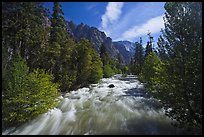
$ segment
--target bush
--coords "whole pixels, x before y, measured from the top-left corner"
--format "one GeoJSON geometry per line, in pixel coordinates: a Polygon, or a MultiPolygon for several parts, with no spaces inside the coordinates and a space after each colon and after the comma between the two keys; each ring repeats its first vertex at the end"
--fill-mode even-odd
{"type": "Polygon", "coordinates": [[[146,86],[152,90],[155,90],[155,86],[158,85],[160,85],[162,83],[161,79],[161,75],[164,75],[164,69],[163,64],[158,56],[153,52],[152,52],[150,53],[149,53],[147,57],[145,59],[142,69],[141,74],[139,76],[139,80],[143,81],[142,82],[146,83],[146,86]]]}
{"type": "Polygon", "coordinates": [[[104,76],[102,77],[106,78],[110,77],[114,75],[114,71],[112,69],[109,65],[105,65],[104,67],[103,74],[104,72],[104,76]]]}
{"type": "Polygon", "coordinates": [[[55,101],[58,96],[58,93],[59,85],[55,83],[55,84],[50,81],[53,79],[53,76],[45,73],[43,70],[34,70],[34,72],[30,73],[29,74],[29,69],[26,64],[25,60],[23,59],[19,56],[14,56],[12,59],[7,71],[6,72],[6,76],[4,85],[5,89],[4,93],[2,96],[3,109],[2,112],[3,116],[2,117],[4,124],[4,126],[17,126],[32,119],[40,114],[47,112],[50,109],[54,107],[57,102],[55,101]]]}

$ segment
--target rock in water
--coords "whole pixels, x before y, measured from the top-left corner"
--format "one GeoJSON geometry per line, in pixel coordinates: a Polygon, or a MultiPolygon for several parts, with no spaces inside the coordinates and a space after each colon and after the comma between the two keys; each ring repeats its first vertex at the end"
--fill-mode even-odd
{"type": "Polygon", "coordinates": [[[112,84],[111,84],[107,87],[111,88],[116,87],[112,84]]]}

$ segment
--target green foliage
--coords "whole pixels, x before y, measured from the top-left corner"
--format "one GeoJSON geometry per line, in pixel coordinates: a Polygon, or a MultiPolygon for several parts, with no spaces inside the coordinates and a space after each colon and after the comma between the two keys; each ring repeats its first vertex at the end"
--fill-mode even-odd
{"type": "Polygon", "coordinates": [[[96,51],[93,49],[92,53],[91,57],[92,56],[91,72],[89,79],[89,82],[92,83],[97,83],[102,77],[103,79],[103,70],[102,68],[103,66],[100,58],[96,51]]]}
{"type": "Polygon", "coordinates": [[[77,84],[87,85],[89,76],[90,76],[91,72],[92,57],[91,56],[91,44],[88,40],[84,39],[83,39],[78,43],[77,48],[77,56],[78,54],[77,59],[77,84]]]}
{"type": "Polygon", "coordinates": [[[58,60],[57,64],[59,68],[56,74],[55,79],[55,80],[60,82],[61,86],[61,88],[60,88],[62,92],[71,90],[71,89],[73,85],[76,81],[77,73],[76,64],[77,60],[76,53],[76,44],[72,39],[68,38],[67,41],[67,43],[62,47],[60,56],[58,60]]]}
{"type": "Polygon", "coordinates": [[[160,59],[153,54],[151,54],[146,57],[140,78],[144,81],[153,93],[155,97],[161,100],[167,110],[170,106],[173,109],[166,111],[166,115],[178,121],[180,127],[184,127],[191,131],[196,132],[201,130],[202,124],[202,81],[202,51],[202,29],[200,29],[202,26],[202,7],[201,3],[197,2],[183,2],[171,3],[165,3],[165,29],[161,31],[163,34],[163,38],[161,35],[158,41],[158,54],[160,59]]]}
{"type": "Polygon", "coordinates": [[[122,63],[122,58],[120,54],[118,54],[117,59],[114,59],[110,58],[110,57],[107,52],[106,49],[107,48],[103,45],[102,44],[100,51],[100,56],[103,66],[103,77],[108,78],[106,77],[110,77],[117,73],[122,73],[123,64],[122,63]]]}
{"type": "Polygon", "coordinates": [[[76,51],[75,55],[73,56],[76,56],[76,60],[72,63],[75,63],[75,67],[77,71],[76,83],[73,84],[74,87],[81,87],[86,86],[91,83],[96,83],[101,79],[103,75],[103,71],[102,66],[103,66],[100,58],[96,51],[92,46],[92,45],[89,41],[85,39],[81,39],[81,41],[77,44],[76,51]]]}
{"type": "Polygon", "coordinates": [[[178,96],[174,100],[166,102],[174,109],[168,113],[169,116],[174,117],[180,122],[180,125],[184,125],[192,129],[202,127],[202,95],[201,97],[202,91],[202,77],[201,79],[202,73],[202,29],[200,29],[202,26],[202,4],[198,2],[181,2],[177,3],[165,3],[166,15],[166,26],[164,32],[165,44],[165,48],[169,57],[168,62],[169,63],[168,72],[171,81],[171,85],[175,85],[176,88],[170,86],[167,91],[169,92],[168,96],[173,97],[178,96]],[[170,90],[174,90],[177,92],[173,95],[169,93],[173,92],[170,90]]]}
{"type": "Polygon", "coordinates": [[[52,83],[51,81],[53,80],[53,76],[48,74],[43,70],[36,69],[31,73],[29,74],[27,79],[29,83],[28,84],[30,95],[29,94],[30,102],[33,104],[29,106],[31,107],[29,108],[25,108],[28,110],[33,110],[31,114],[32,114],[31,117],[34,117],[38,115],[46,112],[50,109],[54,107],[55,107],[56,103],[57,103],[56,98],[60,95],[58,94],[59,88],[59,84],[57,83],[52,83]]]}
{"type": "Polygon", "coordinates": [[[53,11],[53,13],[51,19],[51,24],[50,33],[49,46],[48,46],[46,51],[47,65],[47,70],[51,70],[51,72],[54,76],[55,77],[55,81],[57,82],[61,81],[61,85],[62,85],[63,90],[66,89],[71,86],[70,84],[63,87],[63,85],[62,84],[67,83],[65,82],[70,83],[70,78],[73,77],[68,71],[69,71],[69,62],[71,57],[70,57],[72,50],[71,50],[73,45],[74,47],[75,45],[74,41],[69,38],[66,28],[65,20],[64,20],[62,8],[59,2],[54,2],[53,11]]]}
{"type": "Polygon", "coordinates": [[[105,65],[103,68],[103,70],[104,76],[102,77],[106,78],[110,77],[114,75],[114,71],[112,69],[109,65],[105,65]]]}
{"type": "Polygon", "coordinates": [[[143,54],[142,39],[140,36],[140,43],[136,42],[135,44],[136,48],[135,46],[135,51],[134,60],[132,57],[131,60],[129,67],[130,68],[129,71],[134,74],[139,75],[141,72],[142,66],[144,59],[143,54]]]}
{"type": "Polygon", "coordinates": [[[117,73],[120,74],[122,74],[122,70],[118,69],[117,73]]]}
{"type": "Polygon", "coordinates": [[[109,60],[110,62],[110,58],[107,52],[105,45],[102,44],[100,50],[100,57],[103,64],[103,66],[104,66],[110,63],[109,60]]]}
{"type": "Polygon", "coordinates": [[[47,26],[45,26],[46,23],[47,13],[45,9],[40,2],[3,2],[2,5],[2,43],[8,55],[10,56],[16,53],[20,53],[20,54],[24,59],[26,56],[26,60],[28,64],[31,69],[34,68],[40,67],[42,66],[43,48],[46,44],[48,37],[48,31],[46,30],[49,30],[47,26]]]}
{"type": "Polygon", "coordinates": [[[152,52],[152,44],[148,41],[146,46],[145,53],[146,53],[145,56],[149,56],[147,55],[152,52]]]}
{"type": "Polygon", "coordinates": [[[122,70],[123,74],[127,74],[129,69],[128,66],[124,66],[122,70]]]}
{"type": "Polygon", "coordinates": [[[28,73],[28,68],[24,59],[23,59],[19,56],[15,55],[12,59],[12,60],[7,71],[6,70],[5,87],[5,91],[4,91],[2,96],[3,108],[2,117],[3,115],[3,121],[6,126],[16,126],[32,119],[40,114],[47,112],[50,109],[54,107],[56,103],[56,99],[58,96],[59,85],[51,82],[53,78],[52,75],[47,74],[42,70],[38,70],[38,69],[31,73],[28,73]]]}
{"type": "Polygon", "coordinates": [[[156,90],[152,87],[158,84],[159,83],[159,79],[158,79],[161,74],[163,70],[162,71],[163,67],[162,69],[162,63],[158,56],[153,52],[149,53],[145,59],[142,69],[140,76],[140,79],[141,81],[146,83],[148,87],[152,89],[152,90],[156,90]]]}

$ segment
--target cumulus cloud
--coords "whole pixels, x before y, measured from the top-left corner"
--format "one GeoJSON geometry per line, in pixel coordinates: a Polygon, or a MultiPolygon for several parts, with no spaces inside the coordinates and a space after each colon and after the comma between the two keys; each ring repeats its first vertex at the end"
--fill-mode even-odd
{"type": "Polygon", "coordinates": [[[150,31],[152,35],[153,34],[158,32],[162,29],[160,28],[164,28],[164,23],[163,19],[164,15],[160,15],[162,16],[159,16],[152,18],[145,23],[140,25],[133,26],[133,27],[126,31],[122,34],[122,38],[121,39],[131,40],[135,38],[136,37],[147,35],[148,31],[150,31]]]}
{"type": "Polygon", "coordinates": [[[122,8],[124,4],[123,2],[109,2],[106,8],[106,10],[105,14],[102,15],[101,20],[102,20],[101,25],[101,29],[105,31],[106,30],[108,25],[112,24],[117,21],[120,16],[122,12],[122,8]]]}

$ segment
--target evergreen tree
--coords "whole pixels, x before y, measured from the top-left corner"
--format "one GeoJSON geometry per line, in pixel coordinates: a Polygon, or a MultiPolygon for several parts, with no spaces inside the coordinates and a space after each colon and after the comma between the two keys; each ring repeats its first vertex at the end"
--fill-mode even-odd
{"type": "Polygon", "coordinates": [[[138,49],[138,60],[139,68],[139,72],[140,74],[143,62],[144,58],[143,60],[144,56],[143,58],[143,50],[142,43],[142,39],[140,36],[140,41],[138,49]]]}
{"type": "MultiPolygon", "coordinates": [[[[164,60],[167,60],[168,58],[167,52],[165,46],[166,48],[167,44],[162,36],[159,36],[157,44],[158,46],[157,51],[160,58],[164,60]]],[[[164,33],[163,30],[160,32],[164,33]]]]}
{"type": "MultiPolygon", "coordinates": [[[[188,127],[190,130],[201,129],[202,125],[202,77],[202,51],[201,53],[202,45],[202,7],[201,3],[197,2],[183,2],[171,3],[165,3],[165,28],[163,32],[163,37],[160,37],[159,42],[159,49],[160,55],[163,61],[166,65],[166,70],[167,75],[161,89],[161,94],[156,97],[161,99],[165,105],[172,108],[172,111],[167,111],[167,115],[177,120],[180,126],[188,127]]],[[[199,131],[193,131],[198,132],[199,131]]]]}
{"type": "Polygon", "coordinates": [[[92,58],[91,63],[92,61],[91,66],[91,73],[89,78],[88,79],[89,83],[97,83],[102,77],[103,79],[103,65],[101,60],[98,54],[95,49],[92,48],[91,57],[92,58]]]}
{"type": "Polygon", "coordinates": [[[112,66],[116,65],[116,68],[119,70],[121,70],[123,66],[122,56],[118,53],[117,56],[117,60],[115,65],[113,62],[112,66]]]}
{"type": "Polygon", "coordinates": [[[143,50],[142,43],[142,39],[140,36],[140,43],[136,42],[135,45],[136,45],[135,52],[134,65],[135,69],[133,70],[134,72],[134,74],[139,74],[141,71],[143,60],[143,50]]]}
{"type": "Polygon", "coordinates": [[[59,60],[58,64],[59,68],[59,69],[56,73],[56,78],[61,84],[61,90],[62,92],[67,91],[69,91],[72,87],[76,81],[77,70],[76,67],[77,56],[76,51],[76,43],[70,38],[68,38],[67,41],[67,43],[61,48],[59,60]]]}
{"type": "MultiPolygon", "coordinates": [[[[114,75],[114,68],[116,64],[116,63],[113,62],[115,61],[111,61],[111,59],[108,54],[106,50],[106,46],[105,48],[104,44],[102,44],[100,50],[100,57],[103,64],[103,75],[104,73],[103,77],[110,77],[114,75]]],[[[120,56],[118,59],[117,67],[120,67],[119,61],[121,61],[120,56]]]]}
{"type": "Polygon", "coordinates": [[[150,53],[152,52],[152,46],[150,42],[148,40],[146,47],[145,54],[146,52],[145,57],[150,53]]]}
{"type": "Polygon", "coordinates": [[[80,39],[82,40],[78,43],[77,48],[77,53],[78,57],[77,62],[77,84],[82,86],[86,86],[88,83],[88,79],[91,73],[91,62],[92,64],[91,59],[92,61],[91,54],[91,44],[88,40],[84,39],[80,39]]]}
{"type": "Polygon", "coordinates": [[[105,65],[109,64],[109,60],[110,58],[107,52],[106,48],[104,44],[102,44],[100,50],[100,57],[104,67],[105,65]]]}
{"type": "Polygon", "coordinates": [[[50,35],[49,46],[47,54],[48,59],[49,63],[49,68],[54,75],[55,76],[55,80],[58,81],[59,79],[59,73],[58,73],[62,66],[61,65],[61,60],[68,59],[67,57],[69,56],[71,51],[70,50],[71,46],[75,43],[69,38],[67,31],[65,21],[63,16],[64,14],[62,10],[61,4],[58,2],[54,2],[53,11],[51,19],[51,26],[50,35]]]}
{"type": "Polygon", "coordinates": [[[137,42],[134,44],[136,45],[135,50],[135,54],[134,65],[135,67],[134,74],[138,74],[139,72],[139,43],[137,42]]]}
{"type": "Polygon", "coordinates": [[[149,36],[149,41],[147,43],[145,53],[145,57],[150,53],[153,51],[152,42],[153,42],[153,38],[150,34],[150,31],[147,35],[149,36]]]}
{"type": "Polygon", "coordinates": [[[63,16],[64,14],[62,10],[62,8],[59,2],[54,2],[53,11],[51,19],[51,26],[50,33],[49,46],[47,52],[46,50],[47,66],[46,70],[51,70],[55,78],[55,80],[53,80],[61,83],[61,90],[62,92],[67,91],[69,91],[73,86],[77,79],[77,69],[74,61],[78,60],[77,59],[76,52],[76,43],[69,36],[67,30],[65,21],[63,16]]]}
{"type": "Polygon", "coordinates": [[[49,63],[49,68],[54,75],[57,82],[58,78],[56,77],[58,77],[57,73],[59,70],[59,62],[60,52],[63,45],[66,40],[66,35],[65,24],[63,16],[63,12],[61,8],[61,6],[59,2],[54,2],[53,11],[51,19],[51,26],[50,35],[49,46],[47,54],[48,59],[49,63]]]}
{"type": "Polygon", "coordinates": [[[130,74],[134,74],[134,59],[132,57],[129,65],[129,70],[130,74]]]}
{"type": "Polygon", "coordinates": [[[46,44],[48,36],[48,30],[46,25],[47,13],[46,9],[42,6],[42,3],[36,2],[29,2],[31,3],[23,2],[2,2],[2,44],[6,51],[9,58],[11,58],[15,53],[19,53],[23,58],[25,58],[28,63],[29,67],[35,68],[41,65],[43,56],[42,51],[46,44]]]}

